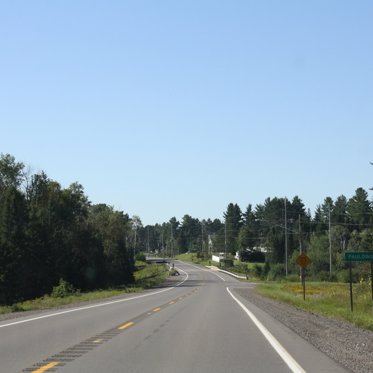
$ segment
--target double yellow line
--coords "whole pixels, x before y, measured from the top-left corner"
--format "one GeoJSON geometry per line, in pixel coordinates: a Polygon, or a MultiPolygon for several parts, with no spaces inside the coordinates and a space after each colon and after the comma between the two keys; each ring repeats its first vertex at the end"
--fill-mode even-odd
{"type": "MultiPolygon", "coordinates": [[[[130,321],[118,327],[118,330],[124,330],[136,324],[134,323],[136,322],[130,321]]],[[[161,307],[158,307],[154,309],[153,308],[152,312],[155,313],[160,311],[161,309],[161,307]]],[[[149,312],[148,315],[150,315],[153,313],[149,312]]]]}
{"type": "Polygon", "coordinates": [[[124,324],[121,326],[117,328],[120,330],[124,330],[134,325],[136,323],[132,322],[128,322],[124,324]]]}
{"type": "Polygon", "coordinates": [[[42,373],[48,371],[48,370],[53,368],[59,364],[59,362],[52,362],[50,363],[45,365],[36,370],[35,370],[31,373],[42,373]]]}
{"type": "MultiPolygon", "coordinates": [[[[57,362],[51,362],[47,364],[31,372],[33,373],[43,373],[59,365],[61,363],[57,362]]],[[[129,328],[136,324],[135,323],[134,321],[129,321],[118,327],[118,330],[124,330],[129,328]]],[[[152,311],[146,314],[150,316],[154,313],[161,311],[162,307],[157,307],[152,310],[152,311]]],[[[177,301],[182,300],[185,296],[184,297],[180,297],[167,303],[169,304],[167,305],[172,305],[176,303],[177,301]]],[[[104,340],[100,339],[96,339],[98,340],[93,341],[93,343],[100,343],[104,340]]]]}

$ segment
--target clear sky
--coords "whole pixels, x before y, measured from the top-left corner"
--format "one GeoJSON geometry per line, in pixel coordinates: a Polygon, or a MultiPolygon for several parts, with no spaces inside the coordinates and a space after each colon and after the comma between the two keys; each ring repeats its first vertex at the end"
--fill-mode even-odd
{"type": "Polygon", "coordinates": [[[335,198],[341,194],[351,197],[357,187],[369,188],[373,186],[373,119],[373,3],[369,0],[256,1],[180,0],[92,1],[15,1],[0,3],[0,152],[11,154],[37,172],[42,170],[66,187],[73,181],[80,181],[92,203],[107,203],[131,215],[139,215],[145,225],[166,221],[175,216],[180,220],[185,213],[197,218],[221,218],[229,202],[238,203],[243,210],[251,202],[254,206],[269,197],[299,196],[311,211],[328,196],[335,198]]]}

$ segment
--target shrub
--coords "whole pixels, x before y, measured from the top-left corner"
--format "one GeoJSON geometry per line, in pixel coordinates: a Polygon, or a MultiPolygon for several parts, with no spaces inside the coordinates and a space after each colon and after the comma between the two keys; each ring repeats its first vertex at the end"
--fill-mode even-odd
{"type": "Polygon", "coordinates": [[[233,265],[233,260],[231,259],[221,259],[220,261],[220,265],[222,268],[226,268],[233,267],[234,263],[233,265]]]}
{"type": "Polygon", "coordinates": [[[300,277],[299,274],[289,274],[286,278],[287,281],[292,282],[298,282],[300,281],[300,277]]]}
{"type": "Polygon", "coordinates": [[[233,271],[234,269],[234,272],[241,273],[245,274],[248,273],[248,269],[247,264],[243,263],[238,263],[240,264],[234,265],[233,271]]]}
{"type": "Polygon", "coordinates": [[[316,280],[323,281],[327,281],[336,282],[337,280],[337,275],[334,273],[330,274],[330,272],[328,271],[322,270],[318,272],[319,273],[313,275],[312,278],[314,278],[316,280]]]}
{"type": "Polygon", "coordinates": [[[140,253],[137,253],[135,257],[137,261],[141,261],[144,262],[146,261],[146,257],[144,253],[142,252],[138,252],[140,253]]]}
{"type": "Polygon", "coordinates": [[[63,298],[70,295],[75,294],[77,291],[72,284],[69,283],[61,278],[58,285],[54,287],[53,288],[51,295],[54,298],[63,298]]]}
{"type": "Polygon", "coordinates": [[[264,273],[263,269],[264,269],[261,265],[255,264],[253,268],[255,277],[261,278],[263,275],[263,271],[264,273]]]}
{"type": "MultiPolygon", "coordinates": [[[[348,283],[350,280],[349,274],[349,270],[347,268],[346,270],[342,270],[338,272],[337,273],[337,278],[339,282],[341,282],[348,283]]],[[[360,278],[360,273],[356,269],[352,269],[352,280],[354,283],[359,282],[360,278]]]]}
{"type": "Polygon", "coordinates": [[[242,250],[244,251],[240,251],[239,255],[242,262],[248,262],[259,263],[263,263],[265,260],[265,254],[259,251],[252,251],[242,250]]]}
{"type": "Polygon", "coordinates": [[[197,254],[196,253],[198,259],[207,260],[211,259],[211,255],[209,253],[198,251],[197,254]]]}
{"type": "Polygon", "coordinates": [[[268,277],[267,275],[268,280],[272,281],[276,280],[285,276],[285,270],[284,265],[280,263],[275,263],[277,264],[272,264],[268,273],[268,277]]]}

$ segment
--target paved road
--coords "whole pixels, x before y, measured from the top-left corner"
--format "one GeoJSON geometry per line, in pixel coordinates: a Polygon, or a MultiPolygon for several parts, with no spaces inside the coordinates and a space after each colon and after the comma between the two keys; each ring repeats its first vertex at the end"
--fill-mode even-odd
{"type": "Polygon", "coordinates": [[[236,288],[250,285],[242,283],[227,275],[180,262],[175,262],[182,275],[165,287],[151,290],[141,294],[129,295],[114,302],[107,301],[78,308],[69,308],[0,322],[0,372],[8,373],[26,371],[30,372],[87,373],[103,372],[108,373],[148,373],[205,373],[253,372],[257,373],[308,372],[329,373],[346,371],[284,326],[235,293],[236,288]]]}

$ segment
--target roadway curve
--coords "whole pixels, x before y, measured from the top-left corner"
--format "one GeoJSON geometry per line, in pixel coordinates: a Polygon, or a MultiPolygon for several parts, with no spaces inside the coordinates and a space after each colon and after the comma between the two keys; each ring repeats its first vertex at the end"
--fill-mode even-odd
{"type": "Polygon", "coordinates": [[[172,280],[165,286],[138,294],[125,296],[119,299],[40,313],[0,322],[0,373],[25,372],[92,373],[96,372],[115,373],[119,372],[156,373],[208,373],[251,372],[260,373],[305,372],[332,373],[346,372],[343,368],[290,330],[235,292],[236,288],[253,285],[240,282],[230,276],[185,263],[175,262],[182,275],[172,280]]]}

